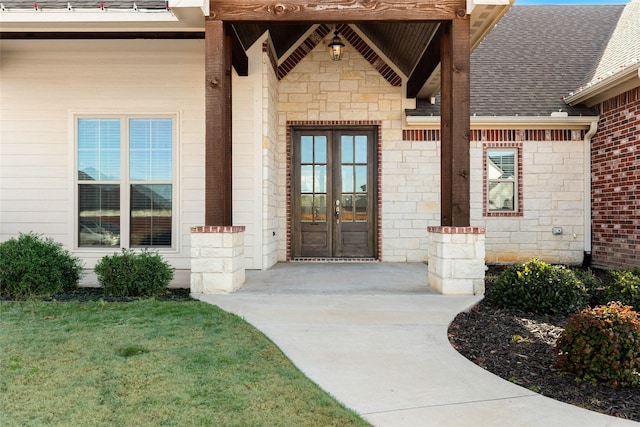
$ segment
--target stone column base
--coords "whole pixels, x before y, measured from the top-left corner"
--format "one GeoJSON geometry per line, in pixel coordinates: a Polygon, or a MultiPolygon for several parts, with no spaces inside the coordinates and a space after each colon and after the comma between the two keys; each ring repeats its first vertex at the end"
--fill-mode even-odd
{"type": "Polygon", "coordinates": [[[244,252],[244,226],[199,226],[191,228],[191,272],[190,285],[191,293],[197,294],[204,293],[226,293],[233,292],[242,287],[245,281],[244,252]]]}
{"type": "Polygon", "coordinates": [[[485,260],[485,235],[486,229],[482,227],[444,227],[428,227],[430,239],[428,270],[428,284],[436,290],[443,294],[454,295],[452,294],[469,295],[484,294],[485,260]]]}

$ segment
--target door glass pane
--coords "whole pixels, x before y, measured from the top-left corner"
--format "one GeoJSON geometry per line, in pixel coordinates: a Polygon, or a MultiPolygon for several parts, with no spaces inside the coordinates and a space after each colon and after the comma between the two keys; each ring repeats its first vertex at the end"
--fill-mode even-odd
{"type": "Polygon", "coordinates": [[[341,139],[341,159],[342,163],[353,163],[354,159],[353,146],[353,136],[343,135],[341,139]]]}
{"type": "Polygon", "coordinates": [[[326,173],[327,167],[323,165],[322,166],[316,165],[314,168],[314,192],[319,193],[326,193],[327,184],[326,173]]]}
{"type": "Polygon", "coordinates": [[[153,185],[131,185],[130,203],[131,205],[130,242],[132,246],[151,246],[156,247],[171,246],[172,234],[172,185],[168,184],[157,184],[153,185]]]}
{"type": "Polygon", "coordinates": [[[309,194],[303,194],[300,199],[301,209],[301,222],[311,222],[313,219],[313,195],[309,194]]]}
{"type": "Polygon", "coordinates": [[[315,156],[314,163],[327,163],[327,138],[324,136],[315,136],[314,152],[315,156]]]}
{"type": "Polygon", "coordinates": [[[301,166],[301,193],[313,193],[313,166],[301,166]]]}
{"type": "Polygon", "coordinates": [[[367,163],[367,136],[361,135],[355,137],[355,163],[367,163]]]}
{"type": "Polygon", "coordinates": [[[313,163],[313,136],[301,136],[301,163],[313,163]]]}
{"type": "Polygon", "coordinates": [[[368,197],[365,193],[364,195],[360,194],[361,195],[356,195],[356,222],[362,222],[367,221],[368,216],[368,212],[367,208],[368,204],[368,197]]]}
{"type": "Polygon", "coordinates": [[[355,166],[355,187],[356,192],[367,192],[367,166],[355,166]]]}
{"type": "Polygon", "coordinates": [[[343,165],[341,169],[342,169],[342,192],[346,193],[350,193],[354,192],[354,175],[353,166],[349,165],[343,165]]]}
{"type": "Polygon", "coordinates": [[[120,185],[112,185],[80,184],[78,187],[78,203],[79,207],[78,234],[78,247],[97,246],[104,246],[115,247],[120,245],[120,185]]]}
{"type": "Polygon", "coordinates": [[[322,194],[316,194],[314,197],[314,218],[315,222],[326,222],[327,218],[327,200],[326,195],[322,194]]]}
{"type": "Polygon", "coordinates": [[[343,222],[354,222],[353,203],[353,195],[344,195],[343,193],[342,198],[341,213],[341,217],[343,222]]]}

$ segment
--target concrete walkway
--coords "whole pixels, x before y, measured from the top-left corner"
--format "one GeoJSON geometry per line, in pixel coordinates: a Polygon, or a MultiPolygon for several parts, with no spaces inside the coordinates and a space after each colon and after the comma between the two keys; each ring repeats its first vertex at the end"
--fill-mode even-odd
{"type": "Polygon", "coordinates": [[[315,264],[278,264],[268,272],[247,271],[247,284],[236,294],[198,295],[199,299],[241,316],[268,336],[312,380],[374,425],[382,427],[426,426],[510,426],[571,427],[636,426],[640,424],[603,415],[552,400],[506,381],[478,367],[457,353],[447,340],[447,326],[458,313],[476,304],[481,297],[437,295],[426,286],[427,270],[425,264],[349,263],[315,264]]]}

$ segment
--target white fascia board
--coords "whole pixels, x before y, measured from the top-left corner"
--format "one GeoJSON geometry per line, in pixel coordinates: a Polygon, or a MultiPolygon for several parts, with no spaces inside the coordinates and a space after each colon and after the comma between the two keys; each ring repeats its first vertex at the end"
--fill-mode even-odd
{"type": "Polygon", "coordinates": [[[169,10],[150,10],[142,9],[137,11],[120,9],[75,9],[71,10],[63,9],[44,9],[38,10],[10,9],[0,12],[0,22],[3,31],[93,31],[97,30],[106,31],[141,30],[154,31],[202,31],[204,27],[204,17],[209,14],[209,2],[205,0],[173,0],[169,2],[169,10]]]}
{"type": "Polygon", "coordinates": [[[107,10],[103,11],[99,10],[80,10],[68,11],[65,9],[42,11],[18,11],[4,12],[0,13],[0,23],[5,24],[22,24],[27,25],[36,23],[41,24],[74,23],[139,23],[156,22],[160,23],[165,22],[177,22],[178,18],[173,13],[168,11],[139,12],[131,11],[107,10]]]}
{"type": "Polygon", "coordinates": [[[587,87],[580,88],[577,92],[572,94],[565,98],[565,103],[572,106],[583,103],[590,107],[623,91],[636,87],[640,85],[640,60],[634,64],[625,68],[598,82],[594,83],[587,87]],[[611,95],[606,93],[617,88],[618,93],[611,95]]]}
{"type": "Polygon", "coordinates": [[[202,12],[204,16],[209,16],[210,12],[210,0],[169,0],[169,9],[186,8],[199,8],[202,12]]]}
{"type": "MultiPolygon", "coordinates": [[[[480,117],[470,117],[470,129],[589,129],[594,122],[598,122],[600,116],[583,116],[553,117],[505,116],[487,117],[484,116],[480,117]]],[[[422,129],[440,129],[440,116],[406,116],[406,122],[408,127],[418,127],[422,129]]]]}
{"type": "Polygon", "coordinates": [[[506,6],[510,6],[513,2],[513,0],[466,0],[467,7],[467,14],[471,14],[474,8],[479,5],[485,5],[506,6]]]}

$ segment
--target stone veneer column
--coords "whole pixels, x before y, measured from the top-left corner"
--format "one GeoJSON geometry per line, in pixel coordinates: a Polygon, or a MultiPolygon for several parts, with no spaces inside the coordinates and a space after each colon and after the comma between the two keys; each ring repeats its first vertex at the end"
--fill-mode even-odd
{"type": "Polygon", "coordinates": [[[485,260],[485,235],[486,229],[482,227],[440,227],[428,227],[430,239],[428,270],[428,284],[435,289],[443,294],[460,294],[469,295],[484,294],[485,260]]]}
{"type": "Polygon", "coordinates": [[[198,226],[191,228],[191,276],[190,280],[191,292],[195,294],[204,293],[219,293],[234,292],[244,284],[245,278],[244,255],[244,240],[245,226],[198,226]]]}

